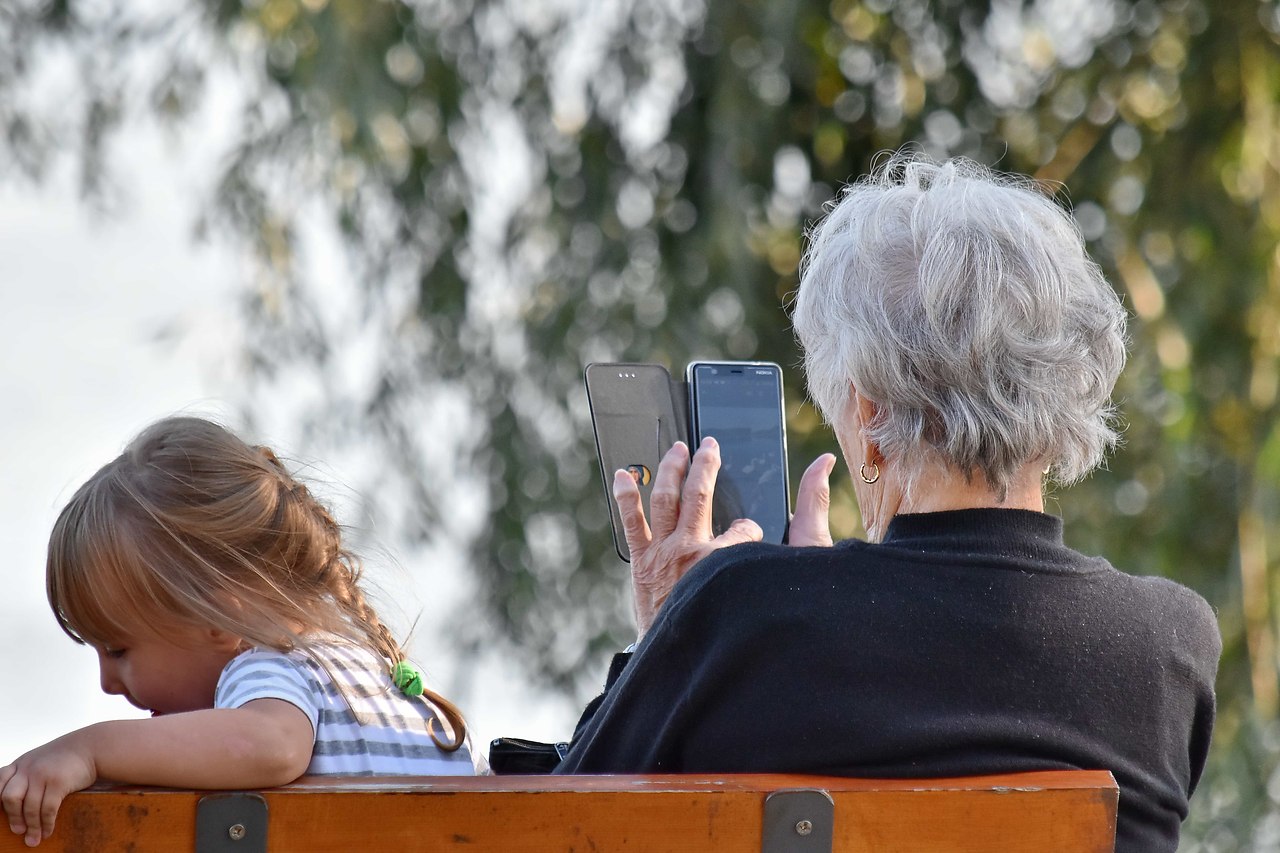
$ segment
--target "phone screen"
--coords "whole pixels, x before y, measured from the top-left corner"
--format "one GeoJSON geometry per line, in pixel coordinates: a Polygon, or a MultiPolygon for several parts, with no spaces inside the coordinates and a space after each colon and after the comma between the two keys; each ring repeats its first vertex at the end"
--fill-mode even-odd
{"type": "Polygon", "coordinates": [[[717,478],[713,508],[713,530],[717,536],[736,518],[750,518],[762,527],[765,542],[783,543],[790,514],[781,370],[776,364],[743,362],[694,362],[688,367],[694,447],[708,434],[717,440],[721,449],[721,468],[717,478]]]}

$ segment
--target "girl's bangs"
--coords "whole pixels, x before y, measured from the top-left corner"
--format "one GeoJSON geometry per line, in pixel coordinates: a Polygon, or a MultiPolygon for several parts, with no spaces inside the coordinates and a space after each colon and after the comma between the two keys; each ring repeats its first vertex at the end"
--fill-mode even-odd
{"type": "Polygon", "coordinates": [[[95,513],[93,505],[74,507],[74,500],[58,521],[51,536],[47,565],[47,589],[50,605],[62,630],[78,642],[104,647],[138,633],[138,626],[149,626],[158,633],[163,630],[158,618],[166,612],[156,600],[157,590],[143,580],[150,574],[141,562],[148,553],[148,547],[135,532],[135,523],[114,513],[95,513]]]}

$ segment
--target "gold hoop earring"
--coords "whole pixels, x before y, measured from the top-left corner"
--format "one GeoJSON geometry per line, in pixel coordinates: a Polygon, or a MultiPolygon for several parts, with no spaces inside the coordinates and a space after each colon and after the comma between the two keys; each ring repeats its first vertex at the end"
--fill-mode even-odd
{"type": "Polygon", "coordinates": [[[880,475],[878,464],[873,462],[871,464],[874,470],[874,474],[868,478],[866,471],[866,463],[864,463],[860,466],[859,475],[865,484],[873,484],[879,481],[880,475]]]}

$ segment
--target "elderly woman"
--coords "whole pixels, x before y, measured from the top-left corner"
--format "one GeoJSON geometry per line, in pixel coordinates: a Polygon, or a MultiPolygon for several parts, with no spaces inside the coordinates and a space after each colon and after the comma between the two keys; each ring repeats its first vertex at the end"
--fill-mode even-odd
{"type": "Polygon", "coordinates": [[[561,772],[806,772],[871,777],[955,776],[1046,769],[1110,769],[1121,787],[1117,851],[1173,851],[1208,749],[1214,714],[1213,684],[1221,645],[1212,610],[1198,594],[1165,579],[1129,575],[1064,545],[1061,520],[1044,512],[1044,476],[1066,484],[1089,474],[1116,440],[1108,397],[1124,362],[1124,311],[1091,258],[1071,217],[1029,181],[998,176],[973,163],[898,156],[846,191],[812,236],[794,312],[810,393],[830,423],[850,470],[868,539],[831,544],[826,522],[832,455],[821,457],[802,477],[788,547],[762,544],[756,523],[744,519],[713,539],[709,508],[720,457],[713,439],[693,454],[677,443],[660,465],[646,521],[635,482],[619,471],[613,484],[631,551],[640,641],[633,654],[618,656],[605,694],[588,708],[561,772]]]}

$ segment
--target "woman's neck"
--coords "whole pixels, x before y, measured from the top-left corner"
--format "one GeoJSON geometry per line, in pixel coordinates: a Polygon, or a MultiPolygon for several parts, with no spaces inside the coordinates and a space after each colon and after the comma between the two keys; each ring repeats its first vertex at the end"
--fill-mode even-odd
{"type": "Polygon", "coordinates": [[[972,508],[995,508],[1020,509],[1044,512],[1043,489],[1039,471],[1031,465],[1029,470],[1021,470],[1011,482],[1003,497],[989,486],[984,477],[976,473],[968,479],[948,468],[933,476],[922,477],[908,495],[904,495],[896,514],[907,513],[921,513],[972,508]]]}
{"type": "Polygon", "coordinates": [[[1012,479],[1005,495],[1001,497],[978,472],[968,478],[953,469],[933,465],[922,471],[908,493],[903,490],[901,481],[891,465],[887,465],[881,483],[864,487],[867,500],[859,500],[868,537],[872,541],[881,541],[891,519],[896,515],[982,508],[1019,509],[1044,512],[1044,502],[1040,469],[1033,465],[1023,466],[1012,479]]]}

